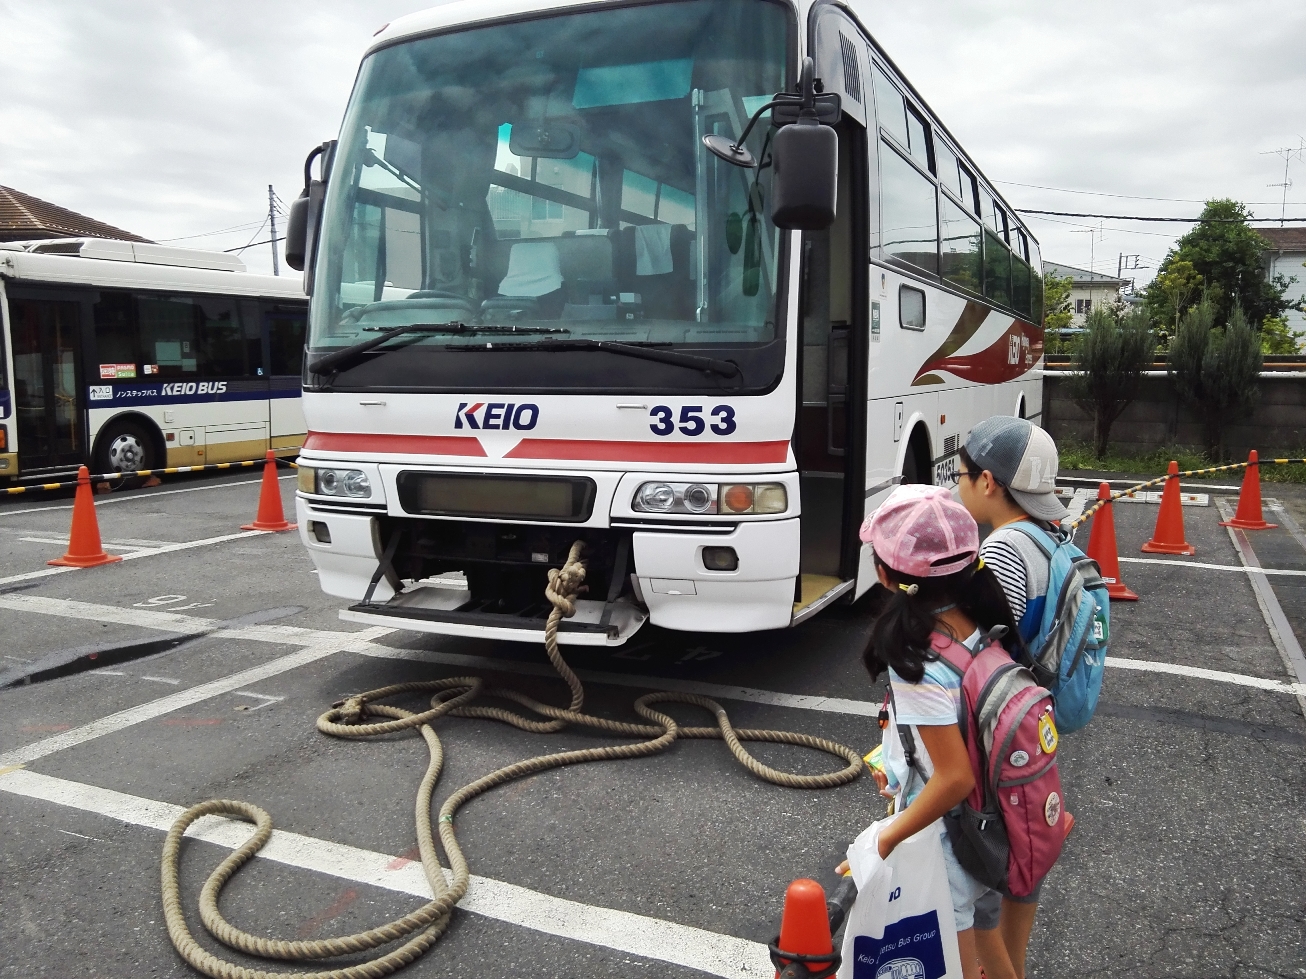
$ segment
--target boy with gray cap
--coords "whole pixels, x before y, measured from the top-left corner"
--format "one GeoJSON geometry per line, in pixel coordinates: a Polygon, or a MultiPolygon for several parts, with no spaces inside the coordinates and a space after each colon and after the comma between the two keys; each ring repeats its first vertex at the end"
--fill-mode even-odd
{"type": "Polygon", "coordinates": [[[1034,540],[1011,525],[1028,519],[1055,537],[1068,512],[1053,492],[1060,459],[1054,442],[1044,430],[1021,418],[995,415],[974,427],[960,452],[959,490],[961,501],[977,522],[994,528],[981,546],[980,555],[999,579],[1023,639],[1030,641],[1037,632],[1049,584],[1049,558],[1034,540]]]}
{"type": "MultiPolygon", "coordinates": [[[[961,502],[978,523],[993,527],[978,551],[985,565],[991,568],[1003,589],[1022,638],[1027,642],[1037,635],[1050,583],[1050,556],[1029,536],[1015,527],[1020,521],[1031,521],[1055,538],[1061,534],[1060,523],[1069,513],[1053,492],[1060,459],[1054,442],[1045,431],[1022,418],[995,415],[974,427],[960,452],[959,491],[961,502]]],[[[1042,883],[1026,898],[1003,897],[999,925],[1000,933],[1019,979],[1024,979],[1026,954],[1042,883]]],[[[1067,811],[1068,827],[1074,823],[1067,811]]]]}

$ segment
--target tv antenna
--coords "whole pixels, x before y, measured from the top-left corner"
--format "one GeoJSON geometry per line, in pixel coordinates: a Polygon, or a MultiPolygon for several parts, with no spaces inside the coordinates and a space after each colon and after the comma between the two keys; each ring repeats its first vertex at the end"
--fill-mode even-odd
{"type": "Polygon", "coordinates": [[[1276,155],[1282,157],[1284,161],[1284,180],[1280,183],[1267,184],[1268,187],[1282,187],[1281,218],[1280,222],[1281,228],[1285,223],[1287,191],[1293,186],[1289,173],[1290,164],[1293,160],[1302,161],[1306,151],[1306,139],[1299,135],[1299,143],[1297,147],[1283,147],[1269,151],[1262,151],[1260,155],[1276,155]]]}

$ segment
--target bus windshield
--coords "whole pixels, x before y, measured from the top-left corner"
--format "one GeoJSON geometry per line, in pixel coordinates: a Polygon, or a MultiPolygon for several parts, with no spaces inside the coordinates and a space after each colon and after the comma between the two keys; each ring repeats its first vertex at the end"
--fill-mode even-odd
{"type": "Polygon", "coordinates": [[[783,369],[782,317],[778,307],[783,238],[769,221],[769,126],[755,126],[748,147],[763,164],[753,171],[723,164],[705,150],[700,138],[708,132],[739,136],[753,111],[787,86],[786,67],[794,43],[793,15],[785,6],[753,0],[695,0],[565,14],[463,30],[398,43],[370,55],[362,66],[330,176],[312,307],[310,349],[324,355],[405,325],[464,324],[458,329],[418,331],[348,363],[337,384],[433,390],[502,389],[770,389],[783,369]],[[740,368],[731,381],[662,363],[538,342],[547,335],[559,340],[608,341],[729,359],[740,368]]]}

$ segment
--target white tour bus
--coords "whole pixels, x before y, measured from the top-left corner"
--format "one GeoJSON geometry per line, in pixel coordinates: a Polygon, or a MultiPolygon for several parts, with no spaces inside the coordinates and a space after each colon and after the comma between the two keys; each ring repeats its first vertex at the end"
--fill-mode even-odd
{"type": "Polygon", "coordinates": [[[60,239],[0,244],[0,484],[50,478],[87,464],[96,473],[244,460],[260,457],[269,449],[295,453],[306,432],[299,397],[308,304],[298,277],[283,278],[249,273],[237,257],[223,253],[103,239],[60,239]]]}
{"type": "Polygon", "coordinates": [[[677,630],[736,632],[790,627],[836,601],[859,597],[876,579],[857,527],[897,481],[955,482],[957,448],[974,423],[997,412],[1037,418],[1041,412],[1042,286],[1037,242],[849,9],[838,2],[728,0],[616,3],[461,0],[388,24],[365,55],[338,140],[313,150],[288,234],[287,254],[312,288],[304,405],[309,430],[299,468],[298,524],[326,592],[352,601],[343,618],[428,632],[538,641],[546,612],[546,569],[560,566],[574,540],[587,543],[589,592],[559,635],[564,643],[619,645],[646,621],[677,630]]]}

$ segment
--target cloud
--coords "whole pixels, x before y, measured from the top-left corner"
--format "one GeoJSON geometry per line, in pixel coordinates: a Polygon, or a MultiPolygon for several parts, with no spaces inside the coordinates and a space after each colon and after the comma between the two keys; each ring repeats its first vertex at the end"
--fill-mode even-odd
{"type": "MultiPolygon", "coordinates": [[[[1165,198],[1235,197],[1247,201],[1278,201],[1283,161],[1260,152],[1295,143],[1306,131],[1306,62],[1299,45],[1306,32],[1306,4],[1285,0],[1145,4],[1102,0],[1091,5],[1025,0],[907,4],[885,0],[853,0],[862,20],[1013,206],[1101,213],[1192,215],[1200,204],[1072,195],[1017,186],[1027,184],[1165,198]]],[[[288,202],[299,192],[304,154],[337,133],[360,58],[376,28],[422,5],[419,0],[213,3],[73,0],[51,3],[0,0],[0,181],[148,237],[167,240],[240,225],[233,233],[184,242],[227,249],[251,240],[265,214],[268,183],[288,202]]],[[[1092,247],[1095,268],[1112,272],[1119,253],[1144,255],[1154,266],[1184,226],[1107,223],[1092,247]]],[[[1089,220],[1028,217],[1048,259],[1085,267],[1090,262],[1089,220]]],[[[1306,213],[1306,163],[1299,163],[1289,199],[1306,213]]],[[[244,253],[252,268],[270,267],[267,246],[244,253]]],[[[1252,207],[1261,216],[1278,215],[1276,203],[1252,207]]]]}

